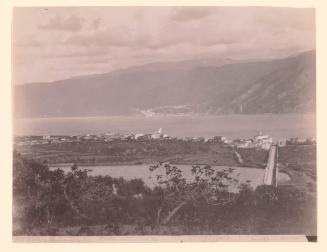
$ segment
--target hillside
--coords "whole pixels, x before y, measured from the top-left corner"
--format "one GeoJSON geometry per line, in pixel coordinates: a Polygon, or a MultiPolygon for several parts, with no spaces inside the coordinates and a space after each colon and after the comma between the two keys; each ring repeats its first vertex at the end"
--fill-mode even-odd
{"type": "Polygon", "coordinates": [[[84,76],[46,83],[32,83],[14,87],[14,109],[16,117],[38,117],[93,116],[124,115],[143,112],[158,113],[210,113],[214,114],[227,113],[303,113],[315,111],[315,51],[310,51],[284,59],[238,62],[232,60],[188,61],[169,63],[156,63],[103,74],[84,76]]]}

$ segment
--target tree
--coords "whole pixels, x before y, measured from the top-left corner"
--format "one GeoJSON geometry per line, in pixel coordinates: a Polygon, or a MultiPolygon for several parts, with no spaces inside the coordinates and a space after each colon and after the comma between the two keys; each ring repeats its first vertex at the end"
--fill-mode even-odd
{"type": "Polygon", "coordinates": [[[219,171],[212,169],[209,165],[203,166],[198,165],[192,166],[191,170],[192,178],[186,180],[182,173],[181,169],[168,163],[159,163],[148,168],[150,170],[158,183],[162,188],[162,200],[157,215],[157,224],[168,224],[177,213],[186,205],[198,208],[203,204],[210,206],[220,207],[232,204],[236,201],[239,194],[231,189],[237,187],[238,180],[230,176],[234,169],[230,168],[219,171]],[[166,212],[166,217],[162,218],[163,212],[166,212]]]}

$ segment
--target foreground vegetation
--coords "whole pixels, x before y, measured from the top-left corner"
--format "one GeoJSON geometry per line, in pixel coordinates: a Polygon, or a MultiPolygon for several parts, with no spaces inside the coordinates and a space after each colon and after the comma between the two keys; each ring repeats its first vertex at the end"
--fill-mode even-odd
{"type": "Polygon", "coordinates": [[[316,182],[317,178],[316,167],[316,145],[310,145],[306,146],[302,145],[294,145],[292,146],[286,146],[282,148],[279,148],[279,171],[286,173],[290,176],[292,183],[292,187],[298,191],[307,194],[311,194],[312,197],[316,197],[316,182]]]}
{"type": "Polygon", "coordinates": [[[161,187],[149,188],[145,186],[142,180],[135,179],[128,181],[121,178],[112,178],[108,176],[89,177],[87,170],[83,170],[75,165],[71,167],[71,172],[66,174],[60,169],[52,171],[45,165],[14,152],[14,168],[13,193],[14,197],[13,228],[13,235],[152,235],[205,234],[307,234],[316,235],[316,208],[315,195],[293,187],[280,187],[276,189],[262,185],[253,190],[246,184],[240,185],[239,191],[233,193],[228,190],[229,186],[238,182],[230,176],[233,170],[229,169],[222,172],[216,172],[208,166],[193,166],[194,181],[188,182],[183,178],[178,167],[163,163],[148,167],[152,171],[162,170],[163,174],[156,177],[161,187]]]}

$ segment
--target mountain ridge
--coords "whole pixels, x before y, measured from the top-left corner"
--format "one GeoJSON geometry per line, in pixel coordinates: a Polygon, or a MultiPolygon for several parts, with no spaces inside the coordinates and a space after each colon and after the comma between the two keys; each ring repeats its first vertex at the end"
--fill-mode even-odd
{"type": "MultiPolygon", "coordinates": [[[[169,108],[169,114],[174,114],[174,107],[184,110],[175,113],[183,113],[229,114],[238,113],[253,114],[268,113],[300,113],[315,112],[315,50],[280,59],[239,62],[229,59],[216,60],[215,64],[192,61],[188,61],[162,64],[158,63],[144,65],[102,74],[83,76],[50,82],[25,84],[14,87],[14,117],[41,117],[92,116],[126,115],[161,108],[169,108]]],[[[157,110],[157,114],[164,113],[157,110]]]]}

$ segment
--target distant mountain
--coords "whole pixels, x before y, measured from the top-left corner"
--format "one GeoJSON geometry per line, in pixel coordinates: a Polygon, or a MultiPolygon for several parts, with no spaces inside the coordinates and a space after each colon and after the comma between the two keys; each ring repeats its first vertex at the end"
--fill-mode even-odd
{"type": "Polygon", "coordinates": [[[244,113],[248,114],[273,113],[308,113],[315,112],[315,51],[310,51],[286,58],[280,59],[241,62],[229,59],[222,59],[196,60],[176,62],[156,63],[115,71],[111,73],[83,76],[47,83],[31,83],[14,87],[14,109],[16,117],[38,117],[93,116],[124,115],[136,113],[141,113],[148,116],[155,114],[173,114],[200,113],[219,114],[244,113]]]}

